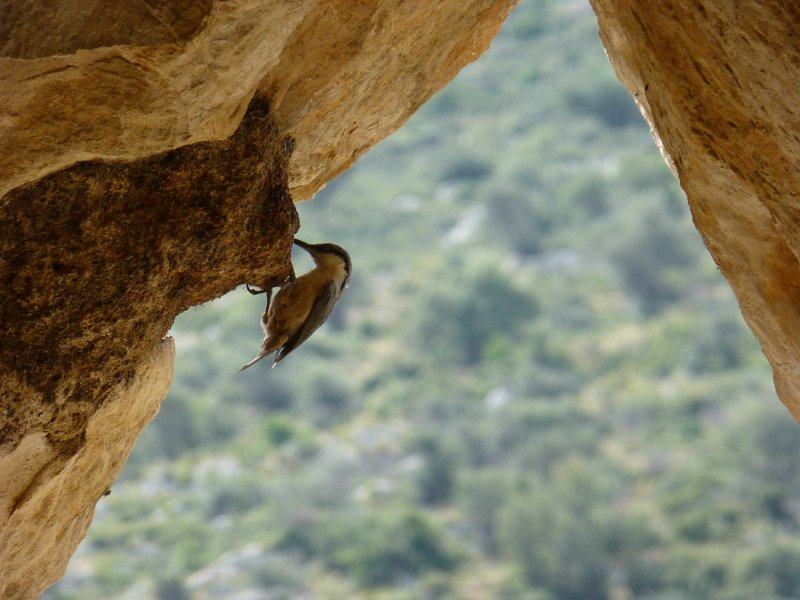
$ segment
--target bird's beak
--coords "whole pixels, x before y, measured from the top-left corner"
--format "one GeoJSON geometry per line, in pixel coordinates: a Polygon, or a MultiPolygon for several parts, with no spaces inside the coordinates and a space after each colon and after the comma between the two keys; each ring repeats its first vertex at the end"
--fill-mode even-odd
{"type": "Polygon", "coordinates": [[[315,252],[315,250],[312,244],[309,244],[303,241],[296,238],[294,240],[294,244],[302,248],[308,252],[313,255],[315,252]]]}

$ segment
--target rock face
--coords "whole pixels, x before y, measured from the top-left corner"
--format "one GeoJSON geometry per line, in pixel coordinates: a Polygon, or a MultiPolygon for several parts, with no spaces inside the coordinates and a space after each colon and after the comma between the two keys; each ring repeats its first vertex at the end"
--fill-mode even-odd
{"type": "Polygon", "coordinates": [[[94,507],[126,460],[140,431],[154,417],[171,381],[174,346],[170,338],[166,338],[132,376],[130,385],[120,384],[107,392],[102,405],[85,421],[83,440],[70,449],[51,442],[44,430],[28,432],[10,453],[0,458],[0,554],[3,561],[3,598],[36,597],[48,584],[61,577],[66,564],[85,534],[94,513],[94,507]]]}
{"type": "Polygon", "coordinates": [[[737,295],[743,315],[754,332],[772,366],[778,395],[796,419],[800,419],[800,188],[800,143],[797,83],[800,79],[800,5],[779,0],[722,0],[634,2],[623,0],[590,0],[600,23],[600,35],[619,78],[632,91],[689,199],[694,221],[715,261],[737,295]]]}
{"type": "Polygon", "coordinates": [[[264,285],[282,280],[288,272],[292,237],[299,225],[292,201],[307,198],[410,116],[426,100],[486,48],[517,0],[445,0],[438,3],[336,0],[183,0],[105,3],[98,0],[22,0],[5,6],[0,26],[0,271],[4,292],[0,320],[4,337],[0,347],[0,598],[34,598],[60,576],[91,520],[95,504],[116,477],[142,428],[154,417],[170,383],[174,349],[166,333],[177,314],[247,282],[264,285]]]}
{"type": "Polygon", "coordinates": [[[280,130],[298,140],[290,165],[290,184],[294,200],[307,198],[377,142],[400,126],[423,102],[484,51],[517,0],[447,0],[437,3],[339,0],[274,0],[125,2],[110,11],[98,0],[59,0],[56,9],[46,0],[23,0],[8,7],[0,28],[0,109],[0,155],[13,158],[0,163],[0,193],[74,162],[94,158],[133,159],[198,141],[226,138],[235,130],[247,104],[258,89],[266,95],[280,130]]]}
{"type": "Polygon", "coordinates": [[[287,188],[286,167],[292,146],[292,139],[280,137],[264,101],[256,99],[235,134],[226,140],[193,144],[150,157],[117,163],[90,161],[72,165],[10,191],[2,200],[0,269],[6,293],[0,311],[5,341],[0,347],[0,397],[2,401],[0,475],[0,546],[1,598],[34,597],[60,575],[91,520],[95,504],[119,472],[139,432],[153,418],[171,380],[173,353],[171,340],[164,338],[175,316],[191,306],[227,292],[244,281],[265,286],[289,274],[291,240],[299,222],[287,188]]]}

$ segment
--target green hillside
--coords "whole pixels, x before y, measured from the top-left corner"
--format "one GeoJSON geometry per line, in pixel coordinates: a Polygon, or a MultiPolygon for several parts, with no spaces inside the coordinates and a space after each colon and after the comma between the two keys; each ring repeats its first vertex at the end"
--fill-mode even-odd
{"type": "MultiPolygon", "coordinates": [[[[406,125],[300,208],[302,240],[342,244],[353,256],[354,272],[349,289],[326,326],[274,370],[267,361],[241,374],[236,371],[260,348],[262,299],[240,290],[180,316],[173,329],[178,351],[174,384],[156,420],[144,433],[112,494],[100,502],[95,522],[64,579],[44,596],[50,600],[123,598],[167,600],[345,598],[384,600],[800,599],[800,430],[775,397],[770,371],[731,294],[694,229],[684,195],[659,156],[635,105],[616,80],[599,42],[595,17],[585,1],[526,0],[517,8],[489,51],[423,107],[406,125]]],[[[299,273],[311,266],[300,250],[294,262],[299,273]]]]}

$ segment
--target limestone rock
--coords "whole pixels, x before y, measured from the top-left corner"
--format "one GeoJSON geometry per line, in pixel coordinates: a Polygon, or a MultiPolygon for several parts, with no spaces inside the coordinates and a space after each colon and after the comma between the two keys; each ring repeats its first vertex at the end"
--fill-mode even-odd
{"type": "Polygon", "coordinates": [[[171,338],[165,338],[154,353],[131,378],[132,385],[121,384],[109,391],[102,406],[88,418],[82,443],[76,451],[62,450],[49,441],[43,430],[27,434],[11,453],[0,458],[0,552],[3,566],[1,598],[36,597],[51,583],[62,575],[66,564],[84,536],[93,516],[96,503],[111,486],[116,473],[121,469],[142,429],[152,420],[171,382],[174,347],[171,338]]]}
{"type": "Polygon", "coordinates": [[[96,0],[19,0],[7,5],[0,26],[0,268],[4,291],[0,320],[4,336],[0,349],[0,598],[33,598],[60,576],[90,522],[94,505],[119,471],[141,429],[155,414],[171,377],[172,345],[164,337],[177,313],[247,283],[267,285],[287,275],[293,234],[299,225],[292,201],[307,198],[410,116],[428,98],[485,49],[517,0],[445,0],[437,3],[339,0],[167,0],[107,3],[96,0]]]}
{"type": "Polygon", "coordinates": [[[591,0],[600,24],[600,35],[617,75],[635,96],[665,155],[687,195],[695,223],[716,262],[737,296],[745,319],[757,337],[772,366],[777,392],[794,417],[800,420],[800,169],[800,145],[797,83],[800,79],[800,6],[778,0],[746,0],[738,3],[724,0],[633,2],[622,0],[591,0]]]}
{"type": "Polygon", "coordinates": [[[170,2],[125,3],[109,12],[101,1],[60,0],[56,9],[43,0],[15,1],[0,27],[0,150],[0,193],[77,161],[95,158],[133,159],[198,141],[227,138],[234,130],[254,92],[261,91],[269,99],[278,127],[298,141],[290,166],[290,182],[294,200],[306,198],[408,118],[429,97],[484,51],[517,0],[449,0],[435,3],[382,1],[366,3],[349,0],[305,0],[170,2]]]}
{"type": "Polygon", "coordinates": [[[139,433],[155,414],[171,380],[172,342],[164,337],[177,314],[196,304],[221,295],[245,281],[261,286],[282,280],[289,274],[292,237],[299,223],[288,192],[286,167],[293,143],[279,134],[263,101],[255,99],[235,134],[226,140],[194,144],[138,160],[115,163],[93,161],[78,163],[12,190],[2,200],[0,269],[5,289],[0,315],[4,335],[0,356],[0,598],[33,598],[62,574],[69,557],[86,531],[96,502],[118,474],[139,433]]]}

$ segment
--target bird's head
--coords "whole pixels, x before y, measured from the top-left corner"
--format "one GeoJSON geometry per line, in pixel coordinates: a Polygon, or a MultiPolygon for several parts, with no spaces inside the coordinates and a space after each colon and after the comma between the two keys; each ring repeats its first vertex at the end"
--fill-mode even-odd
{"type": "Polygon", "coordinates": [[[344,269],[346,276],[342,288],[346,284],[350,277],[352,265],[349,253],[342,247],[332,243],[311,244],[295,238],[294,244],[302,248],[309,253],[317,266],[322,268],[340,266],[344,269]]]}

